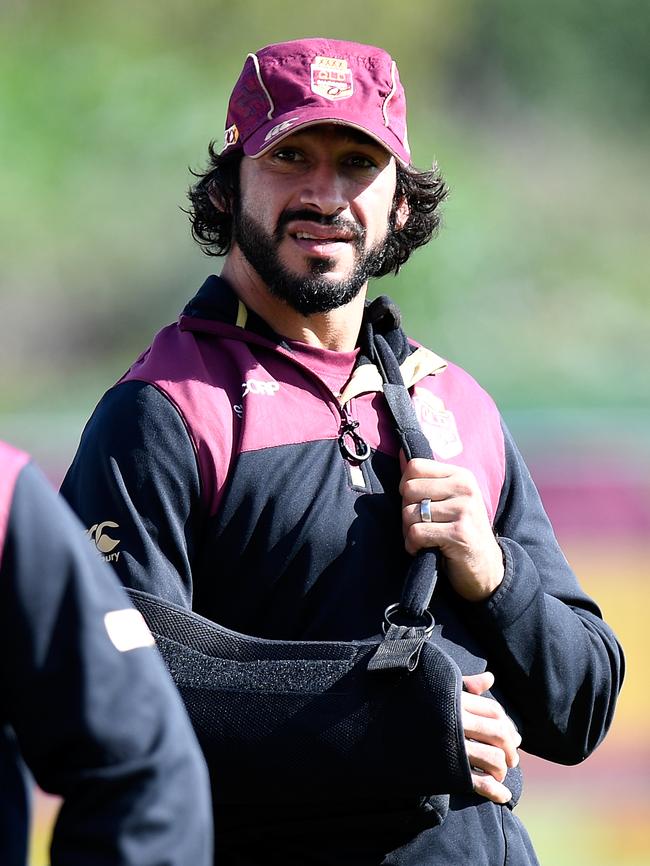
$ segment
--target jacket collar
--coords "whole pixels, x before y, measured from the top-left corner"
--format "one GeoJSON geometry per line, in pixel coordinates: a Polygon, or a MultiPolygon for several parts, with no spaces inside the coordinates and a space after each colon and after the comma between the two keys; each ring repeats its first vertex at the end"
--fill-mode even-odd
{"type": "MultiPolygon", "coordinates": [[[[358,340],[360,350],[355,369],[342,395],[343,403],[362,393],[382,391],[383,387],[381,376],[375,364],[372,343],[373,332],[377,331],[383,335],[389,343],[399,363],[406,388],[410,387],[426,376],[442,372],[447,366],[447,362],[433,352],[408,340],[401,327],[401,316],[398,306],[386,296],[367,302],[358,340]]],[[[253,334],[290,352],[292,347],[259,316],[247,308],[227,282],[219,276],[211,275],[205,281],[197,293],[187,304],[180,317],[194,320],[191,330],[201,330],[200,322],[219,322],[242,329],[242,339],[245,332],[253,334]]]]}

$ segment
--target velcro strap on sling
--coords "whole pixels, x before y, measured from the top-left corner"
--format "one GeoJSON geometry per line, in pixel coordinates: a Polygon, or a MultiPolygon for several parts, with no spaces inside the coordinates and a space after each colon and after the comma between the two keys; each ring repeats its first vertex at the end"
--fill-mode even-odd
{"type": "Polygon", "coordinates": [[[423,646],[430,633],[429,629],[422,627],[413,627],[391,624],[386,632],[384,641],[380,645],[368,664],[368,671],[382,671],[405,670],[412,672],[417,666],[423,646]]]}

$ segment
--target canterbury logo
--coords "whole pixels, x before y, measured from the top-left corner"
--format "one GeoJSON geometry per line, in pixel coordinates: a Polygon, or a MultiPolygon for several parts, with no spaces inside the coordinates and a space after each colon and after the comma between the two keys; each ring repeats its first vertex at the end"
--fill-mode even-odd
{"type": "Polygon", "coordinates": [[[276,136],[292,127],[293,124],[300,118],[294,117],[283,121],[272,128],[266,135],[263,142],[267,142],[276,136]]]}
{"type": "Polygon", "coordinates": [[[86,533],[93,541],[99,552],[103,554],[106,561],[117,561],[119,557],[119,552],[113,552],[120,543],[119,539],[115,539],[104,530],[111,529],[119,529],[119,525],[112,521],[104,521],[89,528],[86,533]]]}

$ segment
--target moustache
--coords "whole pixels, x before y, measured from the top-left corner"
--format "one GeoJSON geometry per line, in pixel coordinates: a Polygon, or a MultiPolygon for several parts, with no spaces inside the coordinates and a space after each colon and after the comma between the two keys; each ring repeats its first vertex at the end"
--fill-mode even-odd
{"type": "Polygon", "coordinates": [[[279,240],[282,236],[283,230],[291,221],[310,221],[318,224],[324,226],[343,229],[351,236],[354,243],[358,244],[364,240],[365,236],[365,230],[356,223],[346,219],[338,215],[328,215],[320,214],[308,209],[284,210],[278,219],[274,237],[279,240]]]}

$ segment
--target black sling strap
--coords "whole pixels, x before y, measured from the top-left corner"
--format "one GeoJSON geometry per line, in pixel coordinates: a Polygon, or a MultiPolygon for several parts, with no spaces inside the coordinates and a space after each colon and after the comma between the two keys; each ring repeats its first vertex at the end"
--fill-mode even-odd
{"type": "MultiPolygon", "coordinates": [[[[409,394],[404,384],[397,360],[385,338],[380,334],[375,334],[374,343],[378,365],[384,381],[384,393],[395,422],[397,432],[407,459],[418,458],[433,459],[433,454],[428,440],[422,431],[409,394]]],[[[437,581],[438,561],[438,552],[434,549],[420,550],[414,559],[405,580],[400,603],[400,614],[409,621],[421,619],[429,604],[437,581]]]]}
{"type": "MultiPolygon", "coordinates": [[[[369,664],[369,670],[415,669],[423,642],[433,633],[434,620],[428,609],[437,581],[439,553],[434,549],[423,549],[416,555],[405,578],[400,601],[387,608],[385,615],[385,640],[369,664]]],[[[383,296],[372,303],[369,316],[371,327],[371,352],[382,377],[384,394],[395,423],[395,428],[407,459],[418,458],[433,459],[433,454],[428,440],[422,431],[409,394],[404,383],[396,354],[389,341],[376,326],[382,318],[391,318],[393,334],[399,327],[392,304],[383,296]]]]}

